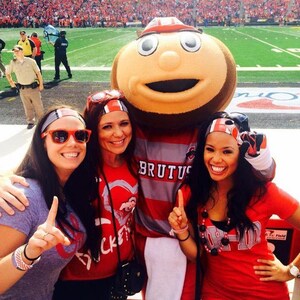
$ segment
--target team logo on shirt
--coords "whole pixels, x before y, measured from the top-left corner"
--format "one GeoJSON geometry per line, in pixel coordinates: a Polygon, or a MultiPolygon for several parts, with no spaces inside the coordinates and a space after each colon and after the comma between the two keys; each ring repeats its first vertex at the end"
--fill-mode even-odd
{"type": "MultiPolygon", "coordinates": [[[[112,209],[110,201],[110,195],[111,191],[115,188],[117,188],[122,191],[123,189],[124,191],[124,195],[128,195],[129,194],[133,195],[137,194],[137,190],[138,188],[136,183],[133,187],[127,181],[123,180],[116,180],[108,183],[108,186],[105,186],[102,195],[104,203],[104,207],[108,212],[112,212],[112,209]]],[[[121,226],[122,226],[127,223],[127,221],[130,216],[129,212],[135,207],[136,202],[137,198],[133,196],[128,199],[125,198],[123,203],[121,205],[117,203],[112,203],[114,204],[113,211],[115,217],[118,221],[120,225],[121,226]],[[115,207],[117,205],[120,207],[115,207]]]]}
{"type": "Polygon", "coordinates": [[[196,150],[195,146],[191,146],[186,154],[186,158],[191,161],[194,159],[196,150]]]}
{"type": "Polygon", "coordinates": [[[143,177],[148,177],[153,178],[157,180],[160,180],[165,181],[165,180],[178,182],[176,181],[181,180],[183,180],[185,176],[189,173],[191,166],[182,165],[170,164],[165,164],[161,163],[151,162],[141,161],[140,159],[139,164],[139,174],[143,177]]]}

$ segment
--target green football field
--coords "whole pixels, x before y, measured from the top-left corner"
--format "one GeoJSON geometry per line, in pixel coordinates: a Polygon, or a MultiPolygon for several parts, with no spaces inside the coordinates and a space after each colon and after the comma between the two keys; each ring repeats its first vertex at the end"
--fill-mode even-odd
{"type": "MultiPolygon", "coordinates": [[[[218,38],[224,42],[231,51],[235,59],[237,66],[239,83],[269,83],[273,82],[284,83],[300,83],[300,27],[279,27],[268,26],[264,27],[211,27],[203,28],[204,32],[218,38]]],[[[136,38],[136,32],[137,28],[71,28],[67,28],[67,37],[69,41],[68,56],[73,75],[72,81],[89,82],[109,81],[110,75],[110,69],[114,57],[121,47],[136,38]]],[[[36,30],[43,42],[43,50],[46,52],[44,61],[42,62],[43,76],[46,82],[52,80],[54,76],[54,58],[53,47],[45,42],[43,35],[43,28],[33,29],[27,27],[26,32],[29,35],[36,30]]],[[[19,38],[20,29],[0,29],[0,38],[6,42],[6,47],[2,52],[2,59],[7,65],[12,57],[11,47],[16,43],[19,38]]],[[[9,87],[6,79],[0,79],[0,91],[9,87]]],[[[61,79],[66,75],[64,69],[61,73],[61,79]]]]}

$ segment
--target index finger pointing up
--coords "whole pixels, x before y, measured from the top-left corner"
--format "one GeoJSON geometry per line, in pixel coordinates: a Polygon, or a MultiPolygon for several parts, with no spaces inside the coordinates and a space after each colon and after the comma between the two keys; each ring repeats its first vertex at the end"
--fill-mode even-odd
{"type": "Polygon", "coordinates": [[[58,209],[58,199],[55,195],[53,198],[53,200],[48,216],[46,221],[46,225],[47,227],[51,227],[55,226],[55,221],[58,209]]]}
{"type": "Polygon", "coordinates": [[[184,208],[184,203],[183,194],[180,188],[178,191],[178,207],[180,208],[184,208]]]}

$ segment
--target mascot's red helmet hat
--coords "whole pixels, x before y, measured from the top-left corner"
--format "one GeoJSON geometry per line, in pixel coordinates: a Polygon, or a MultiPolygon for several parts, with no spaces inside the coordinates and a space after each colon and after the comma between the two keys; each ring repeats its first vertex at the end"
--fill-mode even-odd
{"type": "Polygon", "coordinates": [[[183,31],[191,31],[196,32],[194,31],[200,32],[195,27],[183,24],[182,22],[175,17],[162,17],[158,18],[154,18],[144,29],[139,37],[140,37],[144,36],[148,34],[159,33],[165,33],[183,31]]]}

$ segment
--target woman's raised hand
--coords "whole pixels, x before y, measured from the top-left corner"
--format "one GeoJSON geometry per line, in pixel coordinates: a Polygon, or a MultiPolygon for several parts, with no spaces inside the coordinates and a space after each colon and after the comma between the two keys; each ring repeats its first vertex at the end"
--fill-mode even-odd
{"type": "Polygon", "coordinates": [[[50,249],[54,247],[58,244],[69,245],[70,241],[68,237],[66,237],[62,231],[55,226],[55,221],[58,209],[58,198],[54,195],[52,204],[47,218],[45,222],[39,226],[33,236],[29,239],[28,244],[26,248],[26,255],[31,258],[36,257],[40,255],[45,251],[50,249]]]}
{"type": "Polygon", "coordinates": [[[188,220],[185,212],[183,194],[180,188],[178,191],[178,205],[177,207],[175,206],[172,211],[169,215],[168,220],[173,230],[178,231],[178,230],[187,229],[188,224],[188,220]]]}

